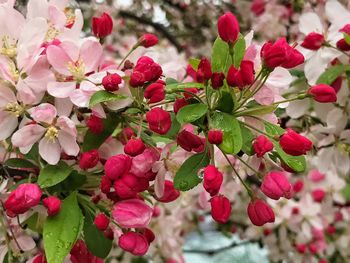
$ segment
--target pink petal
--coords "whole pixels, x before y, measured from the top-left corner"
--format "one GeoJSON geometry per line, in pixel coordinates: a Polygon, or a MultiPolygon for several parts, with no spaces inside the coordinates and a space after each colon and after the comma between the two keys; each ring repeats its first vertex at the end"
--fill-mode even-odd
{"type": "Polygon", "coordinates": [[[61,149],[58,141],[56,138],[53,142],[45,138],[43,138],[39,143],[39,153],[42,158],[48,163],[52,165],[54,165],[58,163],[60,159],[61,151],[61,149]]]}
{"type": "Polygon", "coordinates": [[[75,125],[75,123],[67,117],[65,116],[60,116],[57,120],[57,121],[56,125],[62,130],[70,134],[75,137],[77,136],[77,131],[75,125]]]}
{"type": "Polygon", "coordinates": [[[48,103],[44,103],[37,106],[32,109],[31,116],[36,122],[44,122],[50,124],[52,123],[57,114],[57,112],[56,108],[52,105],[48,103]]]}
{"type": "Polygon", "coordinates": [[[78,145],[76,141],[76,137],[75,137],[68,133],[62,130],[60,130],[58,134],[58,138],[60,145],[65,153],[68,155],[73,156],[77,156],[80,150],[78,145]]]}
{"type": "Polygon", "coordinates": [[[2,111],[0,111],[0,141],[7,139],[14,131],[18,125],[18,120],[16,116],[10,113],[2,111]]]}
{"type": "Polygon", "coordinates": [[[72,92],[76,89],[76,82],[49,82],[47,86],[48,93],[53,96],[57,98],[65,98],[69,97],[72,92]]]}
{"type": "Polygon", "coordinates": [[[70,41],[63,41],[60,45],[60,46],[67,54],[70,58],[71,60],[75,62],[79,60],[79,46],[77,46],[74,42],[70,41]]]}
{"type": "Polygon", "coordinates": [[[55,70],[61,74],[69,76],[71,74],[67,67],[68,63],[72,61],[71,59],[65,51],[60,47],[54,45],[50,45],[46,50],[47,58],[49,62],[53,67],[55,70]]]}
{"type": "Polygon", "coordinates": [[[17,102],[16,96],[15,95],[12,91],[12,90],[6,87],[1,86],[0,89],[0,107],[5,107],[8,103],[13,102],[17,102]]]}
{"type": "Polygon", "coordinates": [[[80,88],[73,91],[70,96],[71,101],[77,106],[80,107],[88,107],[89,105],[89,103],[91,96],[97,91],[101,89],[99,88],[90,82],[86,81],[84,81],[80,84],[80,88]]]}
{"type": "Polygon", "coordinates": [[[14,133],[11,140],[13,145],[16,147],[24,147],[32,145],[40,139],[44,134],[46,129],[43,127],[39,125],[35,124],[31,124],[25,126],[14,133]]]}
{"type": "Polygon", "coordinates": [[[91,72],[96,70],[100,62],[102,54],[102,47],[100,43],[96,41],[90,40],[86,40],[83,44],[80,50],[80,57],[84,63],[85,65],[85,72],[91,72]]]}
{"type": "Polygon", "coordinates": [[[73,106],[73,105],[70,99],[68,98],[55,98],[55,106],[57,110],[57,115],[60,116],[69,116],[72,110],[73,106]]]}

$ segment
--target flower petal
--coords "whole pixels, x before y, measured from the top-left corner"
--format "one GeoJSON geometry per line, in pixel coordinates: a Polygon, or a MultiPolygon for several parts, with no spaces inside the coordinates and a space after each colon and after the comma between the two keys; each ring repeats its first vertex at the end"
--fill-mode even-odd
{"type": "Polygon", "coordinates": [[[70,76],[71,74],[67,67],[68,63],[72,61],[68,54],[60,47],[55,45],[49,45],[49,46],[46,51],[48,62],[52,65],[55,70],[61,74],[65,75],[70,76]]]}
{"type": "Polygon", "coordinates": [[[39,153],[42,158],[48,163],[52,165],[54,165],[58,163],[60,159],[61,152],[61,148],[57,139],[56,139],[52,142],[45,138],[44,138],[40,140],[39,145],[39,153]]]}
{"type": "Polygon", "coordinates": [[[64,152],[68,155],[73,156],[77,156],[79,152],[79,147],[76,141],[76,137],[62,130],[60,130],[58,134],[58,139],[61,146],[64,152]]]}
{"type": "Polygon", "coordinates": [[[100,43],[96,41],[92,40],[88,40],[83,43],[81,48],[80,51],[80,57],[84,63],[86,72],[91,72],[96,70],[101,60],[102,52],[102,47],[100,43]]]}
{"type": "Polygon", "coordinates": [[[44,134],[46,129],[43,127],[37,124],[31,124],[25,126],[14,133],[11,140],[13,145],[16,147],[25,147],[33,144],[39,140],[44,134]]]}
{"type": "Polygon", "coordinates": [[[53,96],[57,98],[65,98],[69,97],[72,92],[76,89],[76,82],[49,82],[48,85],[48,93],[53,96]]]}
{"type": "Polygon", "coordinates": [[[10,113],[2,111],[0,111],[0,141],[7,139],[14,131],[18,125],[18,120],[16,116],[10,113]]]}

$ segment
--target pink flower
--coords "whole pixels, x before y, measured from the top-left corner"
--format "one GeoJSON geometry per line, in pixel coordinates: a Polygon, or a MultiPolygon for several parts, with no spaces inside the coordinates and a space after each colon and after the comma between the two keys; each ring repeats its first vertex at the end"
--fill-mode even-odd
{"type": "Polygon", "coordinates": [[[21,116],[24,110],[17,101],[15,94],[8,88],[2,86],[0,89],[0,141],[7,139],[14,132],[18,125],[18,117],[21,116]]]}
{"type": "Polygon", "coordinates": [[[132,163],[131,165],[130,172],[134,174],[138,177],[145,177],[145,174],[152,169],[153,164],[157,161],[158,161],[160,157],[158,153],[153,149],[147,148],[147,149],[143,151],[143,153],[136,156],[132,159],[132,163]]]}
{"type": "Polygon", "coordinates": [[[164,191],[163,195],[159,198],[156,196],[155,195],[155,199],[160,202],[166,203],[171,202],[177,199],[180,195],[180,191],[174,188],[173,182],[168,180],[165,180],[164,185],[164,191]]]}
{"type": "Polygon", "coordinates": [[[120,154],[110,157],[105,164],[104,168],[106,176],[112,180],[115,180],[119,178],[130,170],[131,164],[131,159],[128,155],[120,154]]]}
{"type": "Polygon", "coordinates": [[[118,243],[119,247],[128,252],[132,253],[133,255],[140,256],[144,255],[148,251],[149,245],[147,238],[143,235],[139,233],[132,232],[128,232],[126,233],[121,235],[118,243]]]}
{"type": "Polygon", "coordinates": [[[4,203],[5,208],[8,216],[13,217],[26,212],[31,208],[39,204],[42,193],[41,189],[35,184],[24,183],[20,185],[14,190],[10,194],[4,203]]]}
{"type": "MultiPolygon", "coordinates": [[[[79,89],[81,89],[88,93],[93,93],[99,90],[94,84],[86,80],[87,79],[86,75],[95,71],[98,67],[101,60],[102,52],[102,46],[97,41],[86,39],[80,47],[75,44],[76,43],[65,41],[58,46],[52,45],[47,48],[47,58],[53,69],[66,78],[61,82],[49,82],[47,88],[49,94],[57,98],[65,98],[70,97],[73,103],[81,107],[79,101],[79,95],[76,99],[74,92],[76,90],[77,84],[81,84],[79,89]]],[[[86,104],[85,99],[83,104],[86,104]]]]}
{"type": "Polygon", "coordinates": [[[29,152],[33,145],[39,140],[39,153],[42,158],[50,164],[57,164],[60,159],[62,149],[67,155],[73,156],[77,156],[79,152],[79,146],[76,141],[77,131],[74,122],[65,116],[56,117],[57,113],[56,108],[52,105],[47,103],[43,103],[31,110],[31,116],[35,122],[34,124],[31,123],[24,126],[13,134],[12,139],[12,143],[15,147],[19,147],[21,152],[25,154],[25,153],[29,152]],[[44,123],[44,126],[38,123],[44,123]]]}
{"type": "Polygon", "coordinates": [[[147,205],[142,201],[138,199],[131,199],[118,202],[115,205],[112,212],[112,215],[117,224],[118,224],[122,227],[129,228],[142,228],[147,227],[150,222],[153,213],[153,209],[147,205]]]}

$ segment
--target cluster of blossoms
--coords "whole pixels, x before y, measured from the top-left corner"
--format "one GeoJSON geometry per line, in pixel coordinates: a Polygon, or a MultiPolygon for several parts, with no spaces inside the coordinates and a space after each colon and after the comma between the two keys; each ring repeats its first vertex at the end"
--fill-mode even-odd
{"type": "MultiPolygon", "coordinates": [[[[335,30],[341,34],[341,38],[326,40],[321,31],[310,32],[301,28],[306,36],[300,46],[314,52],[310,54],[281,38],[261,45],[252,43],[253,33],[242,36],[236,16],[228,12],[219,18],[217,25],[219,35],[213,46],[211,59],[191,59],[184,80],[168,77],[164,67],[154,59],[144,54],[130,61],[131,53],[152,47],[159,42],[154,34],[145,34],[130,47],[130,52],[118,63],[103,50],[104,39],[113,32],[113,19],[106,13],[92,19],[92,34],[88,35],[82,32],[83,18],[80,10],[69,6],[67,1],[48,1],[29,0],[26,17],[13,8],[14,1],[0,2],[0,35],[2,42],[0,53],[0,131],[2,167],[4,174],[1,190],[1,225],[5,227],[2,254],[10,262],[16,257],[21,258],[22,244],[18,238],[26,233],[22,229],[23,225],[40,234],[35,257],[31,262],[103,262],[114,245],[124,251],[115,258],[122,259],[125,251],[136,256],[144,256],[152,247],[164,262],[183,262],[181,256],[172,253],[162,238],[161,218],[167,221],[167,205],[183,201],[186,197],[180,192],[199,190],[200,208],[210,211],[212,218],[220,224],[232,224],[237,216],[236,207],[239,191],[246,199],[244,209],[251,222],[245,222],[247,235],[255,231],[255,238],[259,237],[260,226],[276,222],[276,227],[285,227],[279,217],[298,215],[301,209],[306,210],[295,220],[311,233],[307,238],[293,228],[296,238],[292,245],[301,255],[299,261],[318,258],[323,261],[325,237],[323,230],[315,226],[324,225],[329,233],[334,232],[343,212],[336,210],[334,219],[325,222],[316,217],[313,229],[300,222],[321,213],[320,203],[326,198],[326,189],[321,186],[326,177],[318,169],[309,173],[311,194],[302,195],[304,182],[294,179],[291,173],[303,173],[306,169],[306,154],[313,150],[321,163],[325,154],[331,155],[343,146],[349,133],[341,134],[347,124],[348,97],[341,102],[337,93],[342,92],[343,74],[350,70],[340,61],[349,43],[349,27],[345,23],[335,30]],[[326,130],[332,135],[320,141],[296,132],[292,121],[286,130],[279,125],[276,112],[285,108],[287,103],[329,105],[346,116],[337,118],[346,124],[339,128],[329,116],[329,130],[312,127],[306,132],[320,138],[326,130]],[[292,77],[288,70],[303,65],[306,56],[305,75],[308,83],[282,97],[289,87],[292,77]],[[326,48],[336,55],[323,63],[319,73],[306,70],[315,54],[326,48]],[[329,63],[341,69],[336,77],[333,72],[320,80],[320,76],[329,63]],[[236,191],[227,191],[231,183],[236,183],[236,191]],[[311,206],[318,206],[317,211],[307,210],[311,206]],[[319,143],[314,148],[312,141],[319,143]]],[[[267,240],[270,228],[263,228],[267,240]]],[[[333,182],[335,188],[345,184],[333,182]]],[[[303,20],[315,14],[304,14],[303,20]]],[[[327,166],[327,171],[338,168],[327,166]]]]}

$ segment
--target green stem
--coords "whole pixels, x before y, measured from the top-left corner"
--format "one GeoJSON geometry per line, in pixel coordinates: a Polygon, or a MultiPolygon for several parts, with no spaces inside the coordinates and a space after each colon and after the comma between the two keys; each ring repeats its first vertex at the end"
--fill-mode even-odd
{"type": "Polygon", "coordinates": [[[253,126],[241,121],[238,121],[247,127],[254,130],[259,133],[264,135],[270,138],[274,139],[274,137],[269,134],[266,133],[258,129],[253,126]]]}
{"type": "Polygon", "coordinates": [[[236,156],[234,157],[238,159],[252,171],[260,178],[261,178],[261,174],[259,172],[246,162],[240,157],[238,155],[234,155],[236,156]]]}
{"type": "Polygon", "coordinates": [[[121,67],[126,60],[132,53],[133,51],[137,49],[138,46],[136,45],[132,47],[132,48],[122,60],[119,64],[117,68],[118,69],[121,67]]]}
{"type": "Polygon", "coordinates": [[[296,97],[280,101],[272,103],[272,105],[276,105],[288,102],[296,101],[297,100],[301,100],[307,97],[308,95],[306,94],[302,94],[304,95],[300,95],[296,97]]]}
{"type": "Polygon", "coordinates": [[[231,162],[226,154],[227,153],[225,153],[221,150],[222,153],[232,169],[233,169],[234,172],[239,179],[240,181],[246,189],[250,197],[254,196],[253,195],[253,193],[251,189],[244,181],[240,176],[234,166],[231,162]]]}

